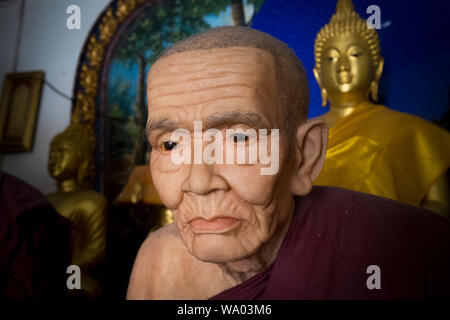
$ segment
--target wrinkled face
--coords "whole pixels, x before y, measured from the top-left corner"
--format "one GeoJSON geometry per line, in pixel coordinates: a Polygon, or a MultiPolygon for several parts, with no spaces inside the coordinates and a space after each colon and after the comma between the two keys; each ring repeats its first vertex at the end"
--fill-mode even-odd
{"type": "MultiPolygon", "coordinates": [[[[223,49],[189,51],[162,58],[150,70],[148,85],[148,138],[152,148],[150,165],[153,181],[164,204],[173,211],[175,223],[189,251],[201,261],[224,262],[241,259],[253,254],[266,242],[270,240],[276,229],[288,223],[288,211],[283,208],[292,200],[289,177],[290,173],[287,154],[287,140],[282,126],[276,91],[274,60],[269,53],[261,49],[241,47],[232,47],[223,49]],[[279,149],[279,169],[275,174],[261,175],[262,164],[258,155],[256,163],[208,164],[204,162],[194,164],[174,163],[170,155],[183,143],[172,138],[171,133],[176,129],[183,128],[193,135],[194,120],[202,121],[202,129],[214,128],[223,133],[223,143],[236,149],[243,148],[248,152],[251,142],[245,135],[226,136],[226,129],[269,129],[280,128],[279,149]],[[238,141],[245,142],[242,146],[237,146],[238,141]]],[[[194,149],[194,137],[188,147],[194,149]]],[[[202,149],[206,148],[208,144],[203,142],[202,149]]],[[[270,142],[267,147],[270,154],[270,142]]]]}
{"type": "Polygon", "coordinates": [[[77,154],[75,148],[71,143],[67,141],[62,141],[64,142],[51,143],[51,147],[49,156],[48,169],[51,176],[58,181],[76,177],[78,168],[78,159],[77,154]]]}
{"type": "Polygon", "coordinates": [[[331,96],[343,93],[361,93],[368,94],[371,82],[375,79],[375,70],[371,54],[366,42],[358,34],[347,34],[331,38],[325,42],[321,60],[321,79],[322,85],[331,96]]]}

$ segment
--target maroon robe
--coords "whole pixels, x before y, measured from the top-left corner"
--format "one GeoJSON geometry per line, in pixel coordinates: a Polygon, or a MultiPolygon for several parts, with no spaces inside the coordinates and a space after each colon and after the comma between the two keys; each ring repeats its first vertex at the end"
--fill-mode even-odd
{"type": "Polygon", "coordinates": [[[57,213],[42,193],[24,182],[10,175],[0,171],[0,300],[36,299],[49,298],[63,298],[67,292],[66,282],[67,276],[66,269],[70,265],[71,253],[75,237],[71,222],[57,213]]]}
{"type": "Polygon", "coordinates": [[[241,284],[220,293],[210,299],[399,299],[450,298],[450,221],[426,210],[372,195],[329,187],[314,187],[311,193],[304,197],[295,197],[295,211],[289,228],[276,259],[268,269],[241,284]],[[367,279],[373,275],[373,271],[367,272],[367,268],[372,265],[380,266],[380,289],[368,289],[367,279]]]}

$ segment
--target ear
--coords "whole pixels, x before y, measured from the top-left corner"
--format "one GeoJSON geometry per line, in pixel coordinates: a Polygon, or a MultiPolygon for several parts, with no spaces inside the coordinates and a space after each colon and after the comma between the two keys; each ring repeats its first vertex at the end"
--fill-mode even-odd
{"type": "Polygon", "coordinates": [[[370,87],[370,91],[371,97],[373,101],[378,101],[378,95],[379,81],[381,77],[384,66],[384,60],[381,56],[379,63],[375,72],[375,78],[372,82],[370,87]]]}
{"type": "Polygon", "coordinates": [[[376,81],[379,81],[381,77],[383,71],[384,65],[384,58],[380,57],[380,60],[375,73],[375,77],[376,81]]]}
{"type": "Polygon", "coordinates": [[[313,68],[313,73],[316,80],[319,86],[320,88],[321,86],[321,81],[320,76],[316,67],[313,68]]]}
{"type": "Polygon", "coordinates": [[[321,92],[322,104],[322,105],[324,108],[327,104],[328,97],[326,89],[322,87],[321,82],[320,76],[318,71],[316,67],[313,68],[313,73],[318,84],[321,92]]]}
{"type": "Polygon", "coordinates": [[[83,183],[86,181],[84,181],[88,174],[88,169],[89,161],[86,159],[79,162],[77,178],[79,183],[83,183]]]}
{"type": "Polygon", "coordinates": [[[317,119],[305,123],[298,128],[296,135],[296,147],[293,151],[295,156],[296,162],[291,183],[291,191],[293,194],[302,196],[305,195],[311,191],[313,182],[319,174],[323,166],[325,159],[328,142],[328,126],[323,120],[317,119]]]}

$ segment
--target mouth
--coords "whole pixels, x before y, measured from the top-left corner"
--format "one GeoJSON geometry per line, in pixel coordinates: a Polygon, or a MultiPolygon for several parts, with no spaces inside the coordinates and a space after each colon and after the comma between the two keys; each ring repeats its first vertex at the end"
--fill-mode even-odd
{"type": "Polygon", "coordinates": [[[228,232],[236,228],[240,225],[241,221],[238,219],[230,217],[223,216],[217,217],[207,220],[202,218],[196,218],[189,221],[188,223],[190,227],[194,234],[219,234],[228,232]]]}
{"type": "Polygon", "coordinates": [[[339,84],[347,84],[351,82],[352,78],[351,79],[351,74],[349,72],[343,71],[345,72],[340,72],[338,75],[338,80],[339,84]]]}

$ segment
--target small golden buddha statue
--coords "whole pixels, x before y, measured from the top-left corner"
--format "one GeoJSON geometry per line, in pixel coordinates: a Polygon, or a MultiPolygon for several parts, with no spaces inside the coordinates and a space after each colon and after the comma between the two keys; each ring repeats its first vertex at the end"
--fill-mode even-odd
{"type": "Polygon", "coordinates": [[[91,275],[93,269],[104,260],[106,245],[106,210],[107,203],[105,197],[93,190],[86,188],[86,183],[92,170],[92,157],[94,149],[84,126],[80,124],[71,124],[68,128],[53,138],[50,148],[48,167],[49,174],[57,181],[57,192],[48,195],[48,199],[59,213],[73,222],[75,227],[77,236],[71,263],[80,267],[82,271],[81,281],[83,290],[95,296],[99,294],[99,284],[91,275]]]}
{"type": "Polygon", "coordinates": [[[384,61],[381,55],[377,30],[367,28],[367,23],[355,12],[352,0],[338,0],[336,12],[317,35],[314,49],[316,65],[313,71],[321,92],[323,106],[330,102],[330,111],[319,117],[328,123],[329,129],[329,146],[324,167],[315,184],[341,187],[362,192],[370,193],[413,205],[426,207],[448,218],[450,206],[448,181],[446,173],[450,165],[450,134],[444,130],[419,117],[395,111],[374,103],[378,100],[378,85],[383,69],[384,61]]]}

